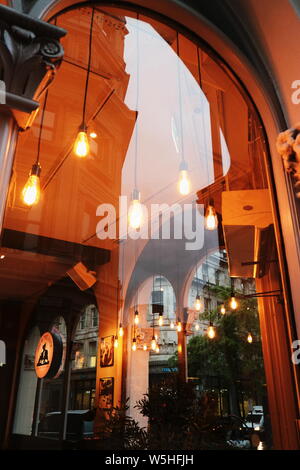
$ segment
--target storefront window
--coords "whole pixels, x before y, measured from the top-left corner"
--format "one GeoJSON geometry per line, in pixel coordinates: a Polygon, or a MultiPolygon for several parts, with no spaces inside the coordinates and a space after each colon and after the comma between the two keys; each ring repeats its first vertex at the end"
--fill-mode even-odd
{"type": "MultiPolygon", "coordinates": [[[[129,415],[146,424],[135,405],[152,384],[176,374],[194,383],[197,394],[212,393],[216,415],[247,414],[248,399],[262,406],[264,377],[260,344],[259,317],[262,304],[256,304],[256,294],[264,290],[279,291],[280,285],[274,229],[274,221],[266,172],[266,147],[261,123],[253,107],[222,64],[206,46],[196,44],[173,28],[155,20],[122,9],[94,6],[75,9],[57,16],[55,23],[69,31],[64,41],[65,55],[57,77],[41,104],[41,109],[31,129],[19,136],[8,205],[6,210],[2,251],[5,255],[4,270],[11,274],[0,288],[2,297],[18,290],[20,301],[25,305],[29,297],[40,296],[58,282],[60,298],[52,297],[51,312],[65,310],[68,326],[60,319],[52,325],[63,337],[73,341],[73,348],[60,375],[43,382],[38,412],[43,415],[63,409],[63,399],[70,410],[90,410],[103,400],[106,412],[121,399],[121,388],[129,399],[129,415]],[[40,146],[40,199],[34,204],[25,203],[22,191],[40,146]],[[234,366],[226,356],[229,341],[234,341],[237,349],[249,362],[247,371],[240,369],[233,375],[234,366]],[[70,365],[70,393],[67,399],[62,393],[64,379],[70,365]],[[101,344],[110,345],[110,359],[101,363],[101,344]],[[255,374],[262,388],[251,386],[251,373],[255,374]],[[81,299],[85,294],[95,299],[82,307],[81,299]],[[104,385],[110,382],[110,396],[104,401],[104,385]],[[119,346],[121,326],[125,331],[123,349],[119,346]],[[276,283],[270,277],[271,268],[277,272],[276,283]],[[260,367],[249,360],[254,356],[260,367]],[[250,333],[253,341],[246,342],[250,333]]],[[[37,379],[29,366],[37,336],[35,332],[24,350],[19,394],[29,394],[37,379]]],[[[21,419],[21,402],[17,406],[14,433],[30,434],[34,402],[31,398],[21,419]]],[[[48,297],[41,305],[49,313],[48,297]]]]}

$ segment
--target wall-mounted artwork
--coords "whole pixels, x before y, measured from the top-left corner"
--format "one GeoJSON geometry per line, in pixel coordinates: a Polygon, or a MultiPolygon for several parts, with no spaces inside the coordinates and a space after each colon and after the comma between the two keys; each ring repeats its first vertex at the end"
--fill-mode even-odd
{"type": "Polygon", "coordinates": [[[110,410],[113,406],[114,384],[114,378],[112,377],[106,377],[104,378],[100,378],[99,397],[99,408],[100,408],[104,410],[110,410]]]}
{"type": "Polygon", "coordinates": [[[103,337],[101,338],[100,347],[100,367],[106,367],[113,366],[114,362],[114,336],[106,336],[108,337],[103,337]]]}

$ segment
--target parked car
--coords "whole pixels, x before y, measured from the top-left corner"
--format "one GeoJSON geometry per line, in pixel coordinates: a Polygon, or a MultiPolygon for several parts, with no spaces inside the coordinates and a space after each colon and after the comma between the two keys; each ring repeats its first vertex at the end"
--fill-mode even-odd
{"type": "MultiPolygon", "coordinates": [[[[77,442],[83,439],[88,438],[93,436],[93,417],[91,414],[90,410],[69,410],[67,414],[67,420],[66,441],[77,442]]],[[[62,424],[62,413],[57,411],[48,413],[40,420],[38,427],[38,437],[53,439],[58,439],[62,424]]]]}
{"type": "Polygon", "coordinates": [[[251,412],[249,412],[246,418],[246,423],[248,427],[253,429],[255,431],[263,431],[264,429],[264,420],[263,407],[258,405],[257,406],[253,406],[253,408],[251,412]]]}

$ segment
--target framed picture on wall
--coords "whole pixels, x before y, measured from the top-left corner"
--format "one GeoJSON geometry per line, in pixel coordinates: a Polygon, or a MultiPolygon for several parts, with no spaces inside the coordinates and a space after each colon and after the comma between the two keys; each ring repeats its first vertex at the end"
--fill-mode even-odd
{"type": "Polygon", "coordinates": [[[100,367],[106,367],[113,366],[114,362],[114,336],[106,336],[108,337],[103,337],[101,338],[100,347],[100,367]]]}
{"type": "Polygon", "coordinates": [[[103,378],[100,378],[99,397],[99,408],[103,409],[104,410],[108,410],[112,409],[113,405],[114,391],[114,378],[112,377],[107,377],[103,378]]]}

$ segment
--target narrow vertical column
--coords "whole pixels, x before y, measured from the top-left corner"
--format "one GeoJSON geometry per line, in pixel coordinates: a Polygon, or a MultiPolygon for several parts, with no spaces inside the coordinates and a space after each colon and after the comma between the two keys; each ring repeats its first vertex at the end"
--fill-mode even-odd
{"type": "Polygon", "coordinates": [[[17,134],[17,125],[13,117],[9,113],[5,112],[0,112],[0,233],[2,228],[9,185],[12,169],[15,150],[17,134]]]}

